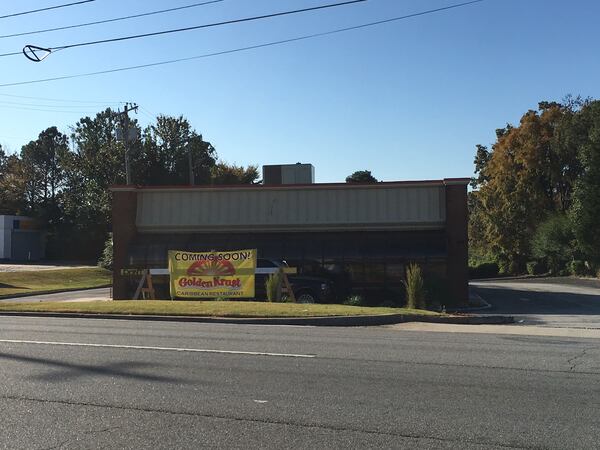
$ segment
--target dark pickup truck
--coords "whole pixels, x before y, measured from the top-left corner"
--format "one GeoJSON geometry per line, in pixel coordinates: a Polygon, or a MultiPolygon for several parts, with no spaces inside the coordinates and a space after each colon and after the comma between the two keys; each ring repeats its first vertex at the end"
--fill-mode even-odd
{"type": "MultiPolygon", "coordinates": [[[[289,274],[288,279],[298,303],[331,303],[334,299],[334,291],[331,281],[324,278],[293,274],[289,274]]],[[[265,274],[257,274],[255,280],[255,297],[258,299],[266,299],[266,294],[265,281],[269,275],[265,274]]],[[[257,259],[257,268],[270,268],[289,267],[285,261],[281,261],[266,259],[257,259]]]]}

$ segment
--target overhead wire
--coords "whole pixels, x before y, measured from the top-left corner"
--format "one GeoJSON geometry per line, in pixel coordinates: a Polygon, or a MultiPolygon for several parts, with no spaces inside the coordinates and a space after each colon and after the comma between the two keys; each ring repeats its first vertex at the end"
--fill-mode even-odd
{"type": "MultiPolygon", "coordinates": [[[[283,11],[279,12],[230,20],[181,28],[165,30],[154,32],[139,34],[99,40],[78,43],[51,47],[44,47],[43,50],[53,52],[74,48],[130,40],[189,31],[247,22],[262,20],[285,16],[309,12],[345,6],[359,3],[363,3],[369,0],[346,0],[346,1],[299,9],[283,11]]],[[[22,54],[23,51],[0,54],[0,57],[13,56],[22,54]]]]}
{"type": "Polygon", "coordinates": [[[160,14],[188,9],[222,2],[225,0],[213,0],[185,5],[177,7],[159,10],[114,18],[89,22],[52,28],[16,33],[4,35],[0,35],[0,39],[16,37],[64,30],[84,27],[121,21],[150,16],[160,14]]]}
{"type": "MultiPolygon", "coordinates": [[[[14,102],[10,101],[0,100],[0,105],[10,105],[32,107],[55,108],[63,109],[80,108],[88,106],[91,107],[94,106],[86,103],[82,104],[71,105],[53,104],[40,104],[32,103],[14,102]]],[[[116,106],[122,104],[118,102],[113,103],[103,103],[95,105],[96,106],[104,105],[109,106],[116,106]]]]}
{"type": "Polygon", "coordinates": [[[156,120],[158,116],[142,106],[139,106],[140,110],[144,115],[152,120],[156,120]]]}
{"type": "Polygon", "coordinates": [[[32,100],[38,100],[52,102],[76,103],[81,104],[123,104],[126,102],[118,101],[105,101],[91,100],[87,100],[61,99],[44,97],[28,96],[0,93],[0,96],[4,97],[15,98],[27,99],[32,100]]]}
{"type": "Polygon", "coordinates": [[[150,63],[104,70],[79,74],[60,76],[41,79],[0,84],[0,88],[42,83],[69,79],[86,77],[153,67],[200,59],[252,50],[296,42],[345,32],[379,25],[407,19],[426,15],[458,8],[478,3],[484,2],[486,0],[474,0],[465,2],[405,15],[338,29],[291,38],[227,50],[220,51],[194,56],[150,63]]]}
{"type": "Polygon", "coordinates": [[[68,110],[68,111],[52,109],[37,108],[33,108],[14,106],[6,106],[0,104],[0,108],[7,109],[14,111],[32,111],[47,112],[56,113],[63,114],[61,113],[70,114],[92,114],[89,110],[84,111],[76,110],[68,110]]]}
{"type": "Polygon", "coordinates": [[[82,0],[74,2],[52,6],[31,10],[15,13],[0,16],[0,19],[2,19],[14,17],[31,14],[46,11],[58,9],[73,6],[93,2],[97,0],[82,0]]]}

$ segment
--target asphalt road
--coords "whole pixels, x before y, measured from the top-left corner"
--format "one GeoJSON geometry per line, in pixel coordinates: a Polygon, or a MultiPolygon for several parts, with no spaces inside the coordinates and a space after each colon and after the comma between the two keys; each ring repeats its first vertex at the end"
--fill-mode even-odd
{"type": "Polygon", "coordinates": [[[13,449],[90,448],[432,448],[597,448],[600,434],[600,340],[499,335],[402,331],[395,328],[326,328],[220,325],[185,323],[0,317],[0,447],[13,449]]]}
{"type": "Polygon", "coordinates": [[[20,303],[37,302],[54,302],[58,301],[63,302],[101,301],[107,301],[111,299],[111,288],[98,288],[96,289],[82,290],[50,294],[46,294],[7,298],[0,299],[0,302],[20,303]]]}
{"type": "Polygon", "coordinates": [[[568,278],[545,278],[510,280],[474,281],[470,283],[471,288],[485,300],[492,304],[492,308],[485,312],[492,314],[505,314],[514,315],[518,322],[527,325],[578,328],[589,328],[600,329],[600,280],[568,278]]]}

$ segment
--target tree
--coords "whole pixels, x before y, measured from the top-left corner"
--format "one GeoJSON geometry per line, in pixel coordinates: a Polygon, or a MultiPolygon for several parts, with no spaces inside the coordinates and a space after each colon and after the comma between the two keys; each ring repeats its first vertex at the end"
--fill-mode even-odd
{"type": "Polygon", "coordinates": [[[8,157],[1,144],[0,145],[0,177],[2,177],[3,176],[6,169],[6,166],[8,157]]]}
{"type": "Polygon", "coordinates": [[[575,120],[574,125],[582,138],[579,143],[579,154],[583,170],[575,186],[573,206],[570,213],[579,247],[590,260],[600,263],[600,101],[594,101],[587,104],[575,120]]]}
{"type": "Polygon", "coordinates": [[[234,164],[230,165],[224,162],[219,162],[213,167],[211,175],[212,179],[212,184],[221,185],[253,184],[257,183],[260,177],[258,167],[254,165],[251,165],[245,168],[242,166],[238,166],[234,164]]]}
{"type": "Polygon", "coordinates": [[[30,210],[50,225],[59,221],[61,215],[57,197],[62,189],[65,178],[65,173],[61,163],[69,150],[67,136],[59,132],[56,127],[50,127],[39,134],[38,139],[23,146],[21,152],[21,162],[23,170],[26,189],[26,195],[30,210]]]}
{"type": "Polygon", "coordinates": [[[375,183],[378,181],[371,173],[371,171],[365,170],[357,171],[347,177],[346,180],[347,183],[375,183]]]}
{"type": "Polygon", "coordinates": [[[552,272],[556,273],[569,261],[573,259],[575,245],[574,241],[575,237],[571,225],[569,218],[563,213],[558,213],[550,217],[539,225],[532,239],[532,252],[534,257],[545,260],[552,272]]]}
{"type": "MultiPolygon", "coordinates": [[[[110,108],[96,114],[94,118],[88,117],[81,118],[72,129],[73,151],[69,151],[60,161],[66,175],[61,201],[64,213],[61,225],[49,238],[48,253],[52,256],[67,258],[96,258],[101,252],[110,227],[111,215],[111,197],[109,187],[113,185],[125,183],[125,156],[123,144],[116,140],[115,131],[120,119],[110,108]]],[[[132,158],[137,157],[139,145],[135,144],[132,149],[132,158]]],[[[137,127],[136,121],[132,120],[130,127],[137,127]]]]}
{"type": "Polygon", "coordinates": [[[180,185],[191,184],[190,169],[190,158],[192,163],[193,179],[193,184],[211,184],[211,172],[216,162],[216,151],[210,143],[203,140],[202,135],[197,133],[191,126],[187,119],[181,117],[173,117],[161,115],[157,119],[156,124],[152,125],[145,129],[141,150],[137,180],[140,184],[155,185],[180,185]]]}
{"type": "Polygon", "coordinates": [[[25,186],[24,171],[20,159],[15,155],[7,155],[0,145],[0,214],[4,214],[11,215],[24,213],[26,209],[25,194],[25,186]]]}
{"type": "Polygon", "coordinates": [[[497,139],[490,153],[485,146],[478,146],[475,161],[476,174],[471,183],[476,190],[470,194],[471,220],[470,228],[477,240],[470,243],[480,248],[479,254],[484,250],[516,268],[524,265],[531,253],[531,238],[541,222],[554,212],[565,212],[571,204],[573,187],[581,169],[578,160],[578,151],[573,139],[571,121],[578,112],[577,102],[569,102],[566,106],[553,102],[541,102],[538,111],[529,111],[523,115],[517,128],[510,125],[496,131],[497,139]]]}
{"type": "MultiPolygon", "coordinates": [[[[123,142],[117,140],[115,131],[119,125],[120,116],[109,108],[91,117],[83,117],[72,127],[71,140],[73,148],[69,149],[69,138],[53,126],[40,133],[37,139],[23,146],[20,155],[7,155],[0,146],[0,214],[26,213],[46,221],[48,233],[47,255],[51,257],[86,259],[97,258],[101,252],[109,232],[112,213],[110,187],[125,183],[125,148],[123,142]]],[[[136,119],[131,119],[129,127],[137,130],[140,138],[128,144],[132,180],[137,185],[186,185],[192,181],[196,184],[250,184],[258,182],[259,174],[257,166],[242,167],[221,162],[217,164],[217,153],[213,146],[195,131],[187,119],[162,115],[142,133],[136,119]]]]}
{"type": "Polygon", "coordinates": [[[108,186],[125,183],[124,157],[124,149],[122,143],[117,141],[114,132],[118,123],[118,116],[110,108],[97,114],[94,118],[84,117],[77,122],[72,131],[72,138],[75,150],[65,157],[63,164],[68,173],[66,205],[67,212],[74,221],[83,225],[91,223],[102,223],[107,224],[110,219],[110,196],[108,186]]]}

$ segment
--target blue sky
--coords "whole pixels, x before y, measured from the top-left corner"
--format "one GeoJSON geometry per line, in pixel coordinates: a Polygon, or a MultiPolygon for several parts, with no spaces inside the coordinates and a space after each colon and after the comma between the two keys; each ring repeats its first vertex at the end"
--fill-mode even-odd
{"type": "MultiPolygon", "coordinates": [[[[222,160],[239,164],[314,163],[318,182],[341,181],[354,170],[367,169],[383,181],[472,176],[475,145],[493,143],[495,129],[518,119],[541,100],[559,100],[569,93],[600,98],[600,70],[598,25],[600,2],[593,0],[488,0],[471,6],[384,25],[301,42],[153,68],[18,87],[0,87],[0,143],[13,152],[53,124],[66,134],[78,118],[120,101],[133,101],[142,106],[137,118],[145,125],[157,114],[183,115],[215,146],[222,160]],[[77,100],[88,103],[15,98],[8,95],[77,100]]],[[[370,0],[361,4],[295,16],[57,52],[41,63],[31,63],[21,56],[0,58],[0,84],[94,71],[202,54],[334,29],[450,5],[461,0],[370,0]]],[[[20,50],[26,44],[53,46],[231,19],[336,2],[332,0],[226,0],[220,3],[157,16],[91,27],[0,40],[0,53],[20,50]]],[[[189,4],[199,0],[99,0],[85,5],[0,20],[0,35],[90,21],[189,4]]],[[[0,15],[58,4],[67,0],[25,0],[17,2],[1,2],[0,15]]]]}

